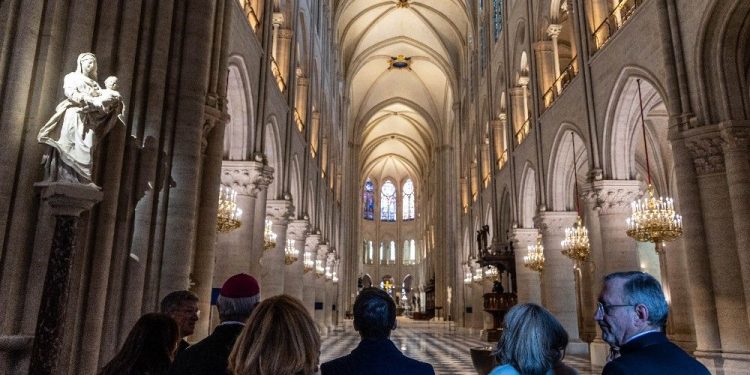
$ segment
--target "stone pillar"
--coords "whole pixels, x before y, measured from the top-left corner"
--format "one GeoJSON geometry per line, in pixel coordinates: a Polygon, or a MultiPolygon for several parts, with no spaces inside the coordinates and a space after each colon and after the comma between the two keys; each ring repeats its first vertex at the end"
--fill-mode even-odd
{"type": "MultiPolygon", "coordinates": [[[[747,339],[750,335],[750,326],[745,301],[745,291],[737,285],[742,283],[743,277],[737,250],[736,238],[728,179],[722,147],[724,142],[718,128],[712,124],[685,131],[688,144],[698,176],[698,181],[707,249],[711,271],[713,291],[716,297],[716,307],[720,341],[722,354],[720,361],[731,361],[737,359],[736,353],[748,353],[750,344],[747,339]]],[[[723,363],[723,367],[732,368],[728,363],[723,363]]],[[[696,319],[697,324],[703,323],[696,319]]]]}
{"type": "MultiPolygon", "coordinates": [[[[516,278],[518,303],[532,303],[541,304],[541,277],[539,273],[524,266],[523,258],[528,252],[528,245],[535,244],[539,229],[534,229],[513,228],[510,233],[510,240],[513,241],[513,245],[515,252],[516,278]]],[[[508,284],[504,285],[508,288],[508,284]]]]}
{"type": "MultiPolygon", "coordinates": [[[[472,327],[479,330],[483,329],[484,325],[484,315],[485,315],[483,303],[483,299],[484,289],[481,282],[472,282],[471,287],[472,293],[471,291],[473,306],[473,316],[472,327]]],[[[472,276],[477,272],[473,271],[472,276]]]]}
{"type": "Polygon", "coordinates": [[[294,220],[289,223],[287,231],[287,238],[294,241],[294,247],[298,253],[298,260],[288,265],[284,268],[284,293],[296,298],[303,300],[303,285],[305,242],[309,225],[308,220],[294,220]]]}
{"type": "Polygon", "coordinates": [[[636,242],[626,234],[627,226],[627,220],[631,213],[631,204],[640,194],[640,182],[633,180],[599,180],[593,182],[591,186],[592,191],[588,193],[589,199],[593,201],[598,214],[603,254],[603,275],[614,272],[640,270],[639,256],[636,247],[636,242]]]}
{"type": "Polygon", "coordinates": [[[335,287],[331,279],[325,278],[325,295],[324,306],[325,318],[324,320],[327,332],[333,332],[335,327],[333,321],[333,306],[335,303],[335,287]]]}
{"type": "MultiPolygon", "coordinates": [[[[308,310],[310,316],[314,318],[315,314],[316,290],[316,278],[313,264],[313,269],[304,271],[303,280],[303,303],[308,310]]],[[[308,235],[305,241],[305,252],[311,255],[313,262],[317,259],[318,246],[320,242],[320,234],[317,233],[308,235]]]]}
{"type": "Polygon", "coordinates": [[[520,87],[512,87],[508,92],[510,101],[510,105],[512,113],[512,124],[513,134],[509,135],[514,138],[513,139],[516,144],[517,142],[516,135],[526,119],[526,117],[523,113],[525,106],[525,101],[524,96],[525,90],[520,87]]]}
{"type": "MultiPolygon", "coordinates": [[[[265,167],[262,162],[254,161],[223,161],[222,166],[222,184],[237,192],[237,206],[242,209],[241,226],[232,232],[219,234],[217,240],[213,287],[220,287],[231,276],[240,273],[247,273],[259,278],[258,267],[258,262],[262,255],[261,249],[247,244],[253,244],[256,230],[255,226],[256,204],[259,192],[271,183],[272,176],[265,172],[265,167]]],[[[208,314],[203,314],[199,323],[207,322],[208,314]]]]}
{"type": "Polygon", "coordinates": [[[70,283],[70,274],[77,245],[78,223],[80,215],[91,208],[103,198],[103,194],[97,187],[79,184],[42,182],[35,185],[41,189],[41,199],[46,202],[50,209],[50,213],[55,217],[55,225],[49,259],[46,272],[44,287],[38,314],[34,341],[31,355],[29,375],[56,374],[60,370],[59,363],[65,326],[65,316],[68,309],[68,294],[70,283]]]}
{"type": "MultiPolygon", "coordinates": [[[[322,336],[326,336],[328,332],[325,322],[326,296],[326,281],[324,275],[316,273],[315,286],[315,302],[314,319],[321,335],[322,336]]],[[[323,243],[318,246],[318,251],[316,260],[320,261],[325,266],[327,258],[328,248],[329,248],[328,244],[323,243]]]]}
{"type": "Polygon", "coordinates": [[[552,41],[552,46],[554,71],[554,77],[553,79],[556,83],[556,88],[558,95],[562,89],[561,84],[557,79],[561,76],[558,42],[558,38],[560,33],[562,29],[562,26],[558,24],[552,24],[548,26],[547,33],[550,37],[552,41]]]}
{"type": "Polygon", "coordinates": [[[261,260],[261,292],[262,298],[266,298],[278,295],[283,294],[284,290],[285,270],[285,253],[287,229],[289,218],[294,208],[291,201],[287,200],[272,200],[267,202],[267,216],[272,222],[272,230],[276,235],[276,243],[275,247],[264,251],[261,260]]]}
{"type": "Polygon", "coordinates": [[[542,211],[534,219],[535,224],[542,231],[545,261],[544,269],[541,275],[541,295],[544,306],[554,314],[569,334],[570,340],[567,353],[583,355],[588,354],[588,345],[582,342],[579,337],[578,312],[573,262],[562,254],[561,242],[564,238],[564,230],[574,224],[577,216],[576,212],[562,212],[542,211]]]}
{"type": "Polygon", "coordinates": [[[722,123],[720,127],[723,141],[722,146],[725,161],[727,182],[737,246],[737,252],[742,278],[742,282],[748,318],[750,321],[750,149],[748,141],[750,137],[750,125],[746,124],[722,123]]]}
{"type": "MultiPolygon", "coordinates": [[[[250,274],[260,280],[262,269],[260,262],[263,255],[265,220],[266,220],[267,198],[268,187],[273,180],[273,168],[264,165],[261,167],[260,176],[256,180],[257,194],[254,213],[251,217],[252,221],[251,253],[254,257],[250,259],[250,274]]],[[[255,159],[262,159],[260,156],[255,159]]],[[[260,288],[263,289],[263,284],[260,288]]]]}
{"type": "Polygon", "coordinates": [[[553,42],[547,41],[541,41],[533,43],[534,53],[535,53],[538,67],[538,85],[539,89],[542,94],[546,93],[550,88],[557,77],[554,70],[555,66],[554,62],[556,57],[554,51],[554,47],[553,42]]]}
{"type": "Polygon", "coordinates": [[[279,67],[280,72],[285,83],[289,86],[290,80],[290,76],[291,46],[293,32],[291,29],[281,28],[278,32],[278,40],[276,60],[279,67]]]}
{"type": "MultiPolygon", "coordinates": [[[[298,71],[297,83],[297,87],[295,105],[295,109],[299,115],[300,120],[303,122],[303,127],[307,117],[307,105],[308,101],[309,79],[306,77],[300,76],[298,71]]],[[[299,128],[300,132],[304,130],[303,128],[299,128]]]]}

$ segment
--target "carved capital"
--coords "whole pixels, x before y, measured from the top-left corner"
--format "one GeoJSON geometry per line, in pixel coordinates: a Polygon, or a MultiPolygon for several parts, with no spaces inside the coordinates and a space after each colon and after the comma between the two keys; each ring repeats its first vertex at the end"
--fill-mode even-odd
{"type": "Polygon", "coordinates": [[[266,216],[272,221],[274,225],[284,225],[288,224],[290,216],[292,215],[294,208],[293,203],[289,200],[269,200],[266,204],[266,216]]]}
{"type": "Polygon", "coordinates": [[[562,28],[562,25],[556,24],[550,24],[547,29],[547,33],[551,38],[555,38],[558,37],[561,32],[562,28]]]}
{"type": "Polygon", "coordinates": [[[533,228],[529,229],[521,228],[515,228],[510,231],[509,239],[514,242],[515,249],[524,248],[529,244],[533,244],[536,239],[540,229],[533,228]]]}
{"type": "Polygon", "coordinates": [[[319,259],[325,260],[329,251],[329,246],[326,242],[319,244],[317,253],[319,259]]]}
{"type": "Polygon", "coordinates": [[[307,220],[294,220],[289,222],[287,232],[287,237],[296,241],[300,241],[305,240],[309,228],[309,224],[307,220]]]}
{"type": "Polygon", "coordinates": [[[320,234],[311,234],[307,236],[305,243],[305,251],[315,253],[317,253],[317,248],[320,242],[321,238],[320,234]]]}
{"type": "Polygon", "coordinates": [[[641,188],[641,182],[636,180],[597,180],[588,185],[582,187],[582,197],[588,201],[593,203],[595,209],[601,213],[605,213],[611,210],[629,210],[633,201],[642,195],[641,188]]]}
{"type": "Polygon", "coordinates": [[[222,173],[221,180],[222,184],[235,190],[239,195],[247,195],[253,197],[257,197],[257,193],[267,188],[273,180],[273,168],[266,166],[261,162],[257,161],[224,161],[222,164],[222,173]]]}
{"type": "Polygon", "coordinates": [[[736,152],[734,151],[747,152],[750,150],[750,124],[729,122],[720,125],[724,151],[736,152]]]}
{"type": "Polygon", "coordinates": [[[724,143],[721,133],[716,125],[698,127],[686,132],[685,143],[692,157],[696,171],[699,176],[704,175],[725,172],[725,164],[722,146],[724,143]]]}
{"type": "Polygon", "coordinates": [[[575,223],[577,216],[576,212],[562,211],[544,211],[546,212],[541,212],[534,217],[534,224],[545,234],[562,234],[566,228],[570,227],[575,223]]]}

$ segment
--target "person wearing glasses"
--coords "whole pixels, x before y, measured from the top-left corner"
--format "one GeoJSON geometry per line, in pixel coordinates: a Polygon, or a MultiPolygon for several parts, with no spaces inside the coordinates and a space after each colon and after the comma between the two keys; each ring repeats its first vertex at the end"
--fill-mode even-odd
{"type": "Polygon", "coordinates": [[[704,366],[666,338],[665,330],[668,314],[668,304],[660,284],[654,277],[644,272],[633,271],[612,273],[605,277],[594,317],[602,332],[602,339],[611,346],[619,349],[619,356],[605,365],[602,375],[637,374],[643,375],[672,373],[679,374],[710,374],[704,366]]]}

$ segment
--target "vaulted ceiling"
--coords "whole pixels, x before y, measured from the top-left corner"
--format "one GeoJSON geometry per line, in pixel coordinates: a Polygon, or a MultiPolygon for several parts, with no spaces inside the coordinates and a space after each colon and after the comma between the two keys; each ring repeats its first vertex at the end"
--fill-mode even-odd
{"type": "Polygon", "coordinates": [[[407,175],[422,180],[431,161],[432,150],[446,141],[447,129],[454,120],[453,107],[458,90],[458,83],[465,54],[469,20],[465,0],[344,0],[336,8],[337,33],[345,70],[348,94],[350,99],[350,117],[355,141],[361,145],[360,157],[362,178],[371,177],[381,180],[390,177],[400,180],[407,175]],[[391,63],[400,56],[404,57],[396,64],[391,63]]]}

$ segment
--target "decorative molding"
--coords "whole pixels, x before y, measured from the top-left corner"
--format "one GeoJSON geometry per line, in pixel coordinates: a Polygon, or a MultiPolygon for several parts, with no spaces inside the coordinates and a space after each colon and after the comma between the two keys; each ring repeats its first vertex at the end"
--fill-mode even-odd
{"type": "Polygon", "coordinates": [[[686,145],[692,157],[696,171],[699,176],[710,174],[721,173],[725,173],[725,165],[722,145],[724,142],[720,133],[715,131],[695,135],[686,139],[686,145]]]}
{"type": "Polygon", "coordinates": [[[746,152],[750,151],[750,125],[746,124],[739,124],[731,122],[720,124],[720,130],[723,142],[723,148],[725,152],[730,151],[735,151],[746,152]]]}
{"type": "Polygon", "coordinates": [[[292,239],[296,241],[305,241],[308,233],[309,228],[309,224],[307,220],[293,220],[288,223],[287,234],[287,238],[292,239]]]}
{"type": "Polygon", "coordinates": [[[611,210],[629,210],[632,202],[642,195],[642,185],[640,181],[634,180],[595,180],[589,185],[583,186],[581,196],[588,201],[593,203],[594,209],[602,213],[606,213],[611,210]]]}
{"type": "Polygon", "coordinates": [[[269,167],[258,161],[223,161],[222,166],[221,184],[234,189],[239,194],[253,197],[257,197],[258,192],[267,189],[273,180],[273,168],[269,167]]]}
{"type": "Polygon", "coordinates": [[[565,229],[572,226],[575,222],[577,216],[576,212],[570,211],[545,211],[537,214],[534,218],[535,225],[542,231],[543,235],[550,234],[563,234],[565,229]]]}
{"type": "Polygon", "coordinates": [[[515,243],[515,249],[525,249],[528,244],[533,244],[540,230],[536,228],[515,228],[510,231],[509,239],[515,243]]]}
{"type": "Polygon", "coordinates": [[[289,223],[289,219],[292,215],[294,210],[294,206],[290,200],[268,200],[266,203],[266,217],[272,220],[274,225],[286,225],[289,223]]]}
{"type": "Polygon", "coordinates": [[[318,245],[318,249],[317,253],[318,259],[325,260],[329,251],[329,246],[327,243],[323,242],[318,245]]]}
{"type": "Polygon", "coordinates": [[[556,24],[550,24],[547,29],[546,31],[548,35],[552,38],[556,37],[560,34],[562,29],[562,25],[556,24]]]}
{"type": "Polygon", "coordinates": [[[317,248],[321,240],[321,235],[319,234],[312,234],[308,235],[305,241],[305,251],[310,252],[317,253],[317,248]]]}

